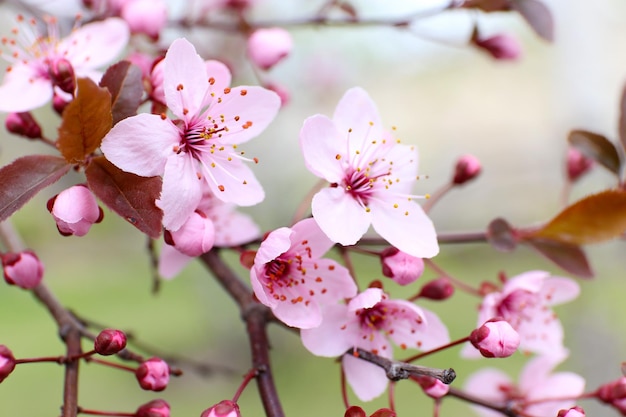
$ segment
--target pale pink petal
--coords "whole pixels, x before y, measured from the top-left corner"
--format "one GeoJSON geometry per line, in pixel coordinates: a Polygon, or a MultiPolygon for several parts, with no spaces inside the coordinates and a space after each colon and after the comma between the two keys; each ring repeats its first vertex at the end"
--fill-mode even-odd
{"type": "Polygon", "coordinates": [[[450,342],[449,332],[446,326],[436,314],[426,309],[422,308],[422,313],[426,320],[427,325],[426,332],[421,341],[421,350],[430,350],[446,344],[450,342]]]}
{"type": "Polygon", "coordinates": [[[276,317],[288,326],[304,329],[309,329],[317,327],[322,323],[322,315],[320,309],[319,304],[314,302],[308,304],[303,302],[294,303],[290,302],[278,302],[272,310],[272,311],[276,317]]]}
{"type": "Polygon", "coordinates": [[[294,233],[288,228],[282,227],[271,232],[263,241],[257,251],[254,262],[255,266],[261,266],[275,259],[282,254],[288,251],[291,246],[290,236],[294,233]]]}
{"type": "Polygon", "coordinates": [[[193,258],[183,254],[170,245],[163,245],[160,254],[158,264],[158,274],[165,279],[171,279],[180,273],[183,269],[193,258]]]}
{"type": "Polygon", "coordinates": [[[185,120],[196,115],[204,104],[206,93],[210,83],[207,77],[205,64],[201,57],[197,54],[194,46],[183,37],[173,42],[167,52],[164,61],[164,80],[163,87],[168,108],[179,118],[185,120]]]}
{"type": "Polygon", "coordinates": [[[215,162],[215,166],[211,166],[211,162],[203,164],[205,168],[203,171],[207,177],[206,180],[214,195],[223,202],[229,202],[241,206],[249,206],[257,204],[263,200],[265,195],[262,187],[249,167],[239,159],[233,157],[230,161],[224,160],[215,162]]]}
{"type": "Polygon", "coordinates": [[[330,259],[317,259],[311,262],[303,263],[307,270],[307,274],[317,277],[307,286],[314,291],[317,302],[325,304],[335,303],[344,298],[350,298],[355,296],[358,290],[356,285],[347,268],[330,259]]]}
{"type": "Polygon", "coordinates": [[[227,213],[220,213],[216,215],[211,213],[207,214],[214,221],[215,231],[215,246],[222,247],[226,247],[237,246],[251,241],[260,237],[261,232],[258,226],[250,216],[245,214],[234,211],[234,206],[232,206],[227,213]]]}
{"type": "MultiPolygon", "coordinates": [[[[530,401],[536,401],[551,398],[577,397],[583,393],[585,388],[585,380],[581,376],[571,372],[559,372],[551,375],[539,383],[534,384],[529,391],[526,392],[526,399],[530,401]]],[[[567,409],[577,404],[574,398],[569,400],[563,400],[540,402],[526,407],[524,411],[530,415],[544,416],[555,416],[562,409],[567,409]]]]}
{"type": "Polygon", "coordinates": [[[338,183],[343,180],[344,172],[343,165],[349,162],[345,147],[345,141],[338,132],[332,120],[325,116],[321,115],[315,115],[306,119],[301,129],[299,139],[306,166],[312,173],[319,177],[323,178],[332,183],[338,183]]]}
{"type": "Polygon", "coordinates": [[[538,306],[534,308],[526,308],[523,313],[525,318],[520,322],[516,329],[519,334],[521,339],[519,349],[522,351],[533,352],[546,355],[551,355],[561,350],[563,346],[563,329],[559,320],[551,310],[543,306],[538,306]]]}
{"type": "Polygon", "coordinates": [[[219,127],[228,130],[218,141],[222,144],[241,144],[259,135],[274,119],[281,105],[280,97],[272,91],[258,86],[240,86],[217,93],[207,114],[210,120],[214,120],[219,127]],[[222,122],[223,115],[227,118],[222,122]]]}
{"type": "Polygon", "coordinates": [[[578,297],[580,290],[578,283],[571,279],[560,277],[550,277],[544,281],[544,284],[541,290],[540,294],[545,301],[546,305],[555,305],[570,301],[578,297]]]}
{"type": "MultiPolygon", "coordinates": [[[[506,397],[500,387],[511,387],[513,384],[509,376],[500,370],[488,368],[479,371],[471,375],[465,382],[465,389],[468,393],[478,397],[504,406],[506,401],[506,397]]],[[[479,406],[472,406],[472,409],[481,416],[486,417],[502,417],[502,414],[479,406]]]]}
{"type": "Polygon", "coordinates": [[[397,144],[394,138],[388,138],[387,143],[393,144],[385,154],[383,157],[389,161],[393,161],[392,172],[392,178],[397,179],[390,188],[394,192],[400,194],[410,194],[413,185],[418,175],[418,152],[416,146],[412,145],[405,145],[397,144]]]}
{"type": "Polygon", "coordinates": [[[432,222],[416,202],[399,199],[395,202],[387,201],[372,200],[370,206],[372,213],[372,224],[375,231],[392,245],[410,255],[422,258],[430,258],[438,254],[439,250],[436,231],[432,222]]]}
{"type": "Polygon", "coordinates": [[[347,380],[357,397],[362,401],[369,401],[383,394],[388,386],[388,379],[383,369],[375,365],[349,355],[344,355],[342,359],[342,365],[347,380]]]}
{"type": "Polygon", "coordinates": [[[545,380],[549,377],[554,368],[565,360],[569,354],[566,348],[556,350],[551,355],[542,355],[536,356],[527,361],[519,376],[519,385],[521,392],[526,393],[532,391],[533,387],[545,380]]]}
{"type": "Polygon", "coordinates": [[[522,290],[534,293],[538,293],[544,284],[545,279],[551,275],[545,271],[528,271],[511,278],[505,282],[502,292],[502,296],[504,297],[516,290],[522,290]]]}
{"type": "Polygon", "coordinates": [[[83,26],[73,32],[59,44],[59,50],[67,53],[67,58],[72,64],[77,75],[82,75],[82,70],[100,67],[114,60],[123,50],[127,46],[130,35],[128,27],[124,20],[117,18],[109,18],[102,21],[90,23],[83,26]]]}
{"type": "Polygon", "coordinates": [[[333,121],[340,136],[349,135],[351,147],[361,148],[366,141],[377,140],[382,139],[382,123],[376,106],[365,90],[359,87],[355,87],[347,91],[341,99],[337,106],[333,116],[333,121]]]}
{"type": "Polygon", "coordinates": [[[319,227],[316,221],[312,218],[309,218],[302,220],[291,227],[291,230],[294,232],[291,238],[292,246],[295,251],[303,251],[307,248],[306,250],[309,254],[309,258],[316,259],[322,257],[334,244],[323,232],[319,227]]]}
{"type": "Polygon", "coordinates": [[[372,217],[371,212],[367,212],[365,208],[360,206],[353,198],[342,189],[330,187],[322,190],[315,195],[312,201],[312,212],[315,219],[318,224],[331,241],[339,243],[343,245],[353,245],[365,234],[371,222],[372,217]]]}
{"type": "Polygon", "coordinates": [[[122,170],[146,177],[154,176],[163,174],[168,157],[175,154],[174,147],[178,145],[180,140],[180,133],[177,127],[168,119],[164,119],[156,115],[142,113],[138,115],[125,119],[116,124],[107,134],[102,141],[101,148],[107,159],[122,170]]]}
{"type": "Polygon", "coordinates": [[[306,349],[317,356],[334,357],[339,356],[354,346],[354,340],[358,338],[359,332],[358,323],[354,322],[349,323],[348,320],[354,320],[354,315],[349,313],[345,305],[333,305],[327,306],[323,309],[323,320],[320,326],[310,329],[303,329],[300,333],[302,342],[306,349]]]}
{"type": "Polygon", "coordinates": [[[196,166],[195,161],[189,155],[181,153],[177,155],[175,154],[169,157],[166,162],[163,177],[163,182],[161,196],[156,202],[157,206],[161,208],[164,214],[162,222],[164,227],[169,230],[174,231],[178,230],[188,218],[195,210],[202,196],[202,186],[201,181],[196,174],[196,166]]]}
{"type": "Polygon", "coordinates": [[[270,296],[266,293],[266,289],[261,280],[264,278],[264,268],[255,266],[250,270],[250,276],[252,288],[257,299],[263,304],[273,309],[279,302],[279,301],[270,296]]]}
{"type": "Polygon", "coordinates": [[[224,89],[229,87],[231,82],[231,75],[230,71],[226,65],[219,61],[213,60],[208,60],[204,62],[208,80],[212,79],[214,80],[213,84],[209,83],[209,91],[221,94],[223,94],[224,89]]]}
{"type": "Polygon", "coordinates": [[[352,312],[365,308],[370,308],[383,300],[384,292],[379,288],[368,288],[362,292],[351,299],[348,305],[348,309],[352,312]]]}
{"type": "Polygon", "coordinates": [[[4,77],[3,83],[0,87],[0,111],[5,112],[25,112],[40,107],[52,99],[53,91],[51,81],[45,77],[39,76],[34,68],[26,65],[15,65],[4,77]]]}

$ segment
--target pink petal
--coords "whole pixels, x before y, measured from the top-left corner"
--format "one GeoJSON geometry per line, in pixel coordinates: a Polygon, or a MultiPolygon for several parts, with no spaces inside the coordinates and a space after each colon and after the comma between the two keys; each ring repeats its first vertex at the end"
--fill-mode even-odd
{"type": "Polygon", "coordinates": [[[250,270],[250,276],[252,288],[257,299],[263,304],[273,309],[279,302],[279,301],[270,296],[266,293],[266,289],[261,279],[264,279],[264,268],[255,266],[250,270]]]}
{"type": "Polygon", "coordinates": [[[174,147],[178,145],[180,140],[180,133],[177,127],[168,119],[164,119],[156,115],[142,113],[125,119],[116,124],[107,134],[102,141],[101,148],[107,159],[122,170],[146,177],[156,176],[163,174],[168,157],[175,154],[174,147]]]}
{"type": "Polygon", "coordinates": [[[505,297],[514,291],[518,290],[522,290],[534,293],[538,293],[544,284],[545,279],[551,275],[545,271],[528,271],[511,278],[505,282],[502,292],[502,297],[505,297]]]}
{"type": "Polygon", "coordinates": [[[53,91],[51,81],[46,78],[39,76],[34,68],[30,66],[18,64],[12,67],[11,71],[6,73],[2,86],[0,86],[0,111],[5,112],[22,112],[31,110],[40,107],[52,99],[53,91]]]}
{"type": "Polygon", "coordinates": [[[366,91],[359,87],[355,87],[348,90],[340,100],[333,115],[333,121],[337,130],[341,136],[349,134],[351,148],[362,148],[366,142],[382,139],[382,123],[376,106],[369,96],[366,91]]]}
{"type": "Polygon", "coordinates": [[[355,340],[359,338],[358,323],[354,322],[351,324],[347,322],[355,316],[349,314],[345,305],[326,306],[323,310],[323,320],[320,326],[314,328],[301,330],[300,334],[303,345],[312,353],[318,356],[333,357],[340,356],[349,349],[355,346],[355,340]]]}
{"type": "Polygon", "coordinates": [[[251,241],[260,237],[261,232],[258,226],[250,216],[234,211],[234,205],[230,206],[223,202],[223,207],[210,213],[206,213],[213,221],[215,228],[215,246],[222,247],[226,247],[237,246],[251,241]]]}
{"type": "Polygon", "coordinates": [[[342,181],[344,174],[343,164],[348,162],[348,158],[345,139],[341,137],[334,124],[328,117],[321,115],[315,115],[306,119],[301,129],[299,138],[302,151],[307,169],[317,176],[333,183],[342,181]],[[338,155],[340,159],[336,159],[338,155]]]}
{"type": "Polygon", "coordinates": [[[563,329],[561,323],[552,310],[538,305],[536,308],[525,308],[524,313],[525,319],[520,322],[516,329],[519,334],[521,339],[519,348],[521,352],[528,351],[546,355],[550,355],[563,350],[563,329]]]}
{"type": "Polygon", "coordinates": [[[322,257],[334,244],[323,232],[319,227],[316,221],[312,218],[309,218],[302,220],[291,227],[293,234],[291,237],[292,247],[297,251],[300,246],[310,254],[310,258],[315,259],[322,257]]]}
{"type": "MultiPolygon", "coordinates": [[[[539,383],[535,384],[527,393],[527,399],[531,401],[549,398],[576,398],[584,392],[585,384],[584,378],[572,372],[559,372],[551,375],[547,378],[539,383]]],[[[557,415],[559,410],[570,408],[576,404],[576,399],[567,400],[542,402],[526,407],[525,410],[529,415],[546,415],[548,416],[557,415]]]]}
{"type": "Polygon", "coordinates": [[[354,297],[358,290],[356,285],[347,268],[330,259],[317,259],[303,264],[307,269],[307,275],[313,275],[317,279],[308,284],[308,288],[313,290],[316,293],[314,299],[321,304],[328,304],[335,303],[341,299],[354,297]],[[318,282],[317,278],[321,279],[318,282]]]}
{"type": "Polygon", "coordinates": [[[209,83],[206,72],[205,64],[201,57],[197,54],[194,46],[183,37],[173,42],[167,52],[164,61],[164,81],[163,86],[168,108],[180,119],[187,120],[200,112],[204,102],[209,83]]]}
{"type": "Polygon", "coordinates": [[[553,369],[565,360],[569,354],[566,348],[556,350],[551,355],[544,355],[536,356],[527,361],[519,376],[519,384],[520,390],[524,393],[532,391],[533,387],[546,380],[550,375],[553,369]]]}
{"type": "Polygon", "coordinates": [[[265,195],[262,187],[249,167],[239,159],[233,158],[229,161],[225,159],[206,162],[207,155],[202,155],[205,160],[203,172],[207,178],[207,182],[215,197],[224,202],[233,203],[240,206],[251,206],[263,201],[265,195]]]}
{"type": "Polygon", "coordinates": [[[372,200],[370,204],[372,216],[372,224],[375,231],[392,245],[410,255],[422,258],[430,258],[438,254],[439,250],[436,231],[432,222],[417,203],[401,199],[394,201],[388,201],[372,200]]]}
{"type": "Polygon", "coordinates": [[[260,134],[274,119],[281,105],[280,97],[272,91],[258,86],[239,86],[216,94],[208,113],[209,117],[216,120],[220,127],[227,128],[227,132],[218,140],[222,144],[241,144],[260,134]],[[225,115],[224,123],[219,122],[225,115]]]}
{"type": "Polygon", "coordinates": [[[183,254],[170,245],[163,245],[160,254],[158,264],[158,274],[165,279],[171,279],[180,273],[183,269],[193,258],[183,254]]]}
{"type": "Polygon", "coordinates": [[[384,292],[379,288],[368,288],[350,300],[348,307],[351,312],[354,312],[360,309],[366,308],[370,308],[380,302],[384,299],[384,292]]]}
{"type": "Polygon", "coordinates": [[[396,143],[395,139],[389,138],[386,142],[394,145],[389,147],[389,151],[380,156],[389,161],[393,161],[392,177],[399,180],[390,187],[393,192],[401,194],[411,194],[412,187],[418,174],[418,152],[416,146],[412,145],[401,145],[396,143]]]}
{"type": "Polygon", "coordinates": [[[160,199],[156,201],[157,206],[163,210],[164,214],[162,222],[164,227],[171,231],[175,231],[179,229],[188,218],[195,210],[202,197],[202,185],[197,175],[195,161],[189,155],[181,153],[172,155],[167,159],[163,176],[163,184],[160,199]]]}
{"type": "Polygon", "coordinates": [[[564,303],[572,300],[578,297],[580,290],[578,283],[571,279],[560,277],[551,277],[546,279],[540,293],[546,304],[550,306],[564,303]]]}
{"type": "Polygon", "coordinates": [[[214,83],[209,85],[209,90],[212,92],[218,92],[221,94],[224,90],[224,89],[229,87],[231,82],[231,75],[230,71],[226,65],[219,61],[215,60],[208,60],[204,62],[208,80],[209,79],[214,78],[214,83]]]}
{"type": "Polygon", "coordinates": [[[67,51],[67,57],[72,64],[77,75],[83,75],[82,70],[96,68],[100,67],[113,61],[123,50],[127,46],[130,35],[128,27],[124,20],[117,18],[109,18],[102,21],[90,23],[83,26],[73,32],[59,44],[59,51],[67,51]]]}
{"type": "Polygon", "coordinates": [[[271,232],[263,241],[257,251],[254,262],[255,266],[261,266],[275,259],[282,254],[288,251],[291,246],[290,236],[294,233],[288,228],[282,227],[271,232]]]}
{"type": "Polygon", "coordinates": [[[343,245],[353,245],[366,233],[371,221],[371,212],[367,212],[365,208],[361,207],[353,198],[342,189],[330,187],[322,190],[315,195],[312,201],[312,212],[315,219],[318,224],[331,241],[339,243],[343,245]]]}
{"type": "Polygon", "coordinates": [[[309,329],[317,327],[322,323],[322,316],[319,305],[316,303],[311,303],[307,304],[303,302],[296,303],[286,302],[278,302],[272,310],[275,316],[284,323],[289,326],[304,329],[309,329]]]}
{"type": "Polygon", "coordinates": [[[369,401],[383,394],[388,386],[388,379],[383,369],[375,365],[349,355],[344,355],[342,359],[342,366],[347,380],[357,397],[362,401],[369,401]]]}
{"type": "MultiPolygon", "coordinates": [[[[509,376],[503,372],[497,369],[485,368],[473,374],[466,380],[464,388],[468,393],[495,403],[504,405],[506,398],[505,394],[498,387],[503,387],[512,386],[513,384],[509,376]]],[[[472,409],[476,411],[479,415],[486,417],[501,417],[503,414],[478,406],[472,406],[472,409]]]]}

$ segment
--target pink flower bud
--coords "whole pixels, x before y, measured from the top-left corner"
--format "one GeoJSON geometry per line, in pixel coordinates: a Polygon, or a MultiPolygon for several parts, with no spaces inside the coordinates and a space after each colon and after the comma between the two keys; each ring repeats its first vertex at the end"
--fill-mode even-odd
{"type": "Polygon", "coordinates": [[[14,357],[10,349],[4,345],[0,345],[0,382],[7,378],[15,368],[16,362],[14,357]]]}
{"type": "Polygon", "coordinates": [[[255,65],[264,70],[269,69],[287,56],[290,52],[292,48],[292,39],[290,33],[284,29],[280,28],[270,28],[266,29],[259,29],[253,32],[249,37],[247,46],[248,56],[255,65]]]}
{"type": "Polygon", "coordinates": [[[392,279],[400,285],[407,285],[417,280],[422,274],[424,270],[424,263],[422,259],[417,257],[412,256],[400,251],[394,247],[390,247],[381,252],[382,269],[383,275],[392,279]]]}
{"type": "Polygon", "coordinates": [[[238,406],[235,402],[228,400],[224,400],[217,404],[204,411],[201,415],[201,417],[242,417],[238,406]]]}
{"type": "Polygon", "coordinates": [[[557,417],[585,417],[585,413],[583,409],[580,407],[577,406],[573,407],[568,410],[563,409],[558,412],[557,417]]]}
{"type": "Polygon", "coordinates": [[[474,347],[476,347],[484,357],[490,358],[495,357],[501,358],[511,356],[517,349],[520,343],[520,336],[507,321],[500,318],[493,318],[484,323],[481,327],[473,331],[470,335],[470,341],[474,347]]]}
{"type": "Polygon", "coordinates": [[[54,84],[62,91],[73,95],[76,87],[76,83],[74,70],[70,61],[64,58],[61,58],[54,61],[50,62],[48,72],[54,84]]]}
{"type": "Polygon", "coordinates": [[[75,185],[63,191],[56,196],[50,199],[47,203],[47,208],[55,220],[60,233],[65,236],[73,235],[80,236],[86,235],[93,224],[102,221],[103,213],[91,191],[85,185],[75,185]]]}
{"type": "Polygon", "coordinates": [[[361,407],[357,406],[350,406],[346,411],[344,415],[344,417],[367,417],[366,413],[361,407]]]}
{"type": "Polygon", "coordinates": [[[432,398],[436,399],[441,398],[447,394],[449,390],[449,386],[445,384],[439,380],[435,378],[427,376],[418,376],[410,378],[419,383],[425,394],[432,398]]]}
{"type": "Polygon", "coordinates": [[[566,164],[567,166],[567,173],[569,180],[573,182],[579,179],[582,175],[586,173],[593,167],[594,161],[583,154],[575,148],[569,148],[568,151],[566,164]]]}
{"type": "Polygon", "coordinates": [[[11,285],[16,285],[24,289],[31,289],[37,286],[42,281],[44,269],[43,265],[34,252],[26,250],[19,253],[7,253],[2,255],[2,263],[4,270],[4,277],[6,282],[11,285]]]}
{"type": "Polygon", "coordinates": [[[429,282],[423,286],[419,294],[419,297],[440,301],[448,298],[453,295],[454,291],[454,287],[451,282],[449,278],[445,277],[440,277],[429,282]]]}
{"type": "Polygon", "coordinates": [[[281,106],[283,107],[289,103],[290,99],[290,94],[289,90],[285,87],[281,85],[273,83],[268,83],[270,84],[265,85],[265,88],[275,92],[280,97],[281,101],[281,106]]]}
{"type": "Polygon", "coordinates": [[[64,110],[70,102],[60,95],[55,93],[52,100],[52,105],[55,112],[61,116],[62,116],[64,110]]]}
{"type": "Polygon", "coordinates": [[[516,38],[507,34],[499,34],[491,37],[483,38],[476,37],[471,41],[476,47],[480,48],[490,54],[494,58],[498,60],[515,60],[519,58],[521,54],[521,46],[516,38]]]}
{"type": "Polygon", "coordinates": [[[618,400],[626,399],[626,377],[622,377],[618,379],[605,384],[599,387],[596,394],[599,399],[604,402],[609,403],[618,400]]]}
{"type": "Polygon", "coordinates": [[[137,369],[135,373],[140,386],[145,390],[157,391],[161,391],[165,389],[169,381],[169,367],[167,363],[161,359],[156,357],[154,357],[143,362],[137,369]]]}
{"type": "Polygon", "coordinates": [[[166,243],[174,247],[183,254],[193,257],[198,256],[209,251],[213,247],[215,236],[214,226],[212,220],[208,218],[204,215],[198,212],[194,212],[181,227],[181,228],[174,232],[166,230],[164,234],[164,239],[166,243]]]}
{"type": "Polygon", "coordinates": [[[386,408],[382,408],[377,410],[369,417],[395,417],[398,415],[393,410],[386,408]]]}
{"type": "Polygon", "coordinates": [[[99,354],[105,356],[116,354],[125,348],[127,341],[125,333],[119,330],[113,329],[105,329],[99,333],[94,342],[94,350],[99,354]]]}
{"type": "Polygon", "coordinates": [[[453,179],[453,183],[456,185],[461,185],[477,177],[480,173],[482,169],[481,163],[475,156],[471,155],[464,155],[459,158],[457,162],[455,167],[455,171],[453,179]]]}
{"type": "Polygon", "coordinates": [[[160,32],[165,26],[167,22],[167,8],[165,2],[161,0],[132,0],[125,3],[121,10],[121,16],[127,23],[130,29],[133,34],[141,33],[145,34],[155,41],[158,40],[160,32]]]}
{"type": "Polygon", "coordinates": [[[170,417],[170,408],[169,404],[165,401],[160,399],[156,399],[144,404],[138,408],[135,414],[136,417],[170,417]]]}
{"type": "Polygon", "coordinates": [[[30,112],[22,112],[18,113],[10,113],[6,116],[5,123],[5,127],[10,132],[31,139],[38,139],[42,137],[42,132],[41,128],[30,112]]]}

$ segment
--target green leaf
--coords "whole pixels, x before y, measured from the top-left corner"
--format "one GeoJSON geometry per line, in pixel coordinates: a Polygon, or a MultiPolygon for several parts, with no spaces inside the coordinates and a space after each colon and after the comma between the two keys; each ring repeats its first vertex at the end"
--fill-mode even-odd
{"type": "Polygon", "coordinates": [[[513,0],[511,3],[511,7],[519,12],[537,34],[546,41],[551,42],[554,40],[554,24],[551,12],[546,5],[539,1],[535,0],[513,0]]]}
{"type": "Polygon", "coordinates": [[[620,168],[620,157],[616,146],[604,136],[594,133],[582,130],[574,130],[569,133],[568,142],[586,156],[596,161],[615,174],[619,176],[620,168]]]}
{"type": "Polygon", "coordinates": [[[129,61],[121,61],[108,69],[103,76],[100,82],[100,86],[108,89],[111,95],[112,109],[112,119],[113,125],[125,118],[135,115],[141,102],[143,92],[142,83],[142,75],[139,67],[130,63],[129,61]]]}
{"type": "Polygon", "coordinates": [[[88,156],[99,147],[102,139],[110,129],[112,125],[111,102],[111,95],[107,89],[98,86],[91,80],[87,78],[80,78],[76,81],[78,87],[76,97],[68,105],[63,113],[57,145],[63,156],[70,164],[84,162],[88,156]]]}
{"type": "Polygon", "coordinates": [[[15,212],[40,191],[44,188],[54,183],[67,173],[71,167],[64,159],[57,156],[45,155],[30,155],[19,158],[10,164],[0,169],[0,221],[4,221],[15,212]]]}
{"type": "Polygon", "coordinates": [[[522,242],[532,247],[548,259],[569,273],[582,278],[592,278],[594,275],[584,252],[579,246],[572,244],[540,238],[530,238],[522,240],[522,242]]]}

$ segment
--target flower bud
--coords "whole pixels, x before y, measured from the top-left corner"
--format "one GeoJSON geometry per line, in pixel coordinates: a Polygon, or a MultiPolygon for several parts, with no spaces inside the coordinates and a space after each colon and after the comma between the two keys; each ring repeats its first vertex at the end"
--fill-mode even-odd
{"type": "Polygon", "coordinates": [[[441,398],[447,394],[449,390],[449,385],[447,385],[435,378],[427,376],[416,376],[410,378],[414,380],[420,385],[423,390],[425,394],[432,398],[437,399],[441,398]]]}
{"type": "Polygon", "coordinates": [[[0,382],[7,378],[15,368],[16,362],[14,357],[10,349],[4,345],[0,345],[0,382]]]}
{"type": "Polygon", "coordinates": [[[292,48],[292,39],[290,33],[284,29],[280,28],[268,28],[266,29],[258,29],[251,34],[248,40],[247,50],[249,58],[255,65],[264,70],[268,70],[288,55],[292,48]]]}
{"type": "Polygon", "coordinates": [[[382,408],[377,410],[369,417],[395,417],[397,416],[396,412],[390,409],[386,408],[382,408]]]}
{"type": "Polygon", "coordinates": [[[580,407],[577,406],[573,407],[568,410],[563,409],[558,412],[557,417],[585,417],[585,413],[583,409],[580,407]]]}
{"type": "Polygon", "coordinates": [[[105,329],[99,333],[94,342],[94,350],[99,354],[105,356],[116,354],[125,348],[127,341],[125,333],[119,330],[113,329],[105,329]]]}
{"type": "Polygon", "coordinates": [[[169,381],[169,376],[170,376],[168,364],[160,358],[154,357],[143,362],[137,369],[135,373],[137,379],[140,385],[144,390],[161,391],[165,389],[169,381]]]}
{"type": "Polygon", "coordinates": [[[357,406],[350,406],[346,411],[344,415],[344,417],[367,417],[366,413],[361,407],[357,406]]]}
{"type": "Polygon", "coordinates": [[[19,253],[9,253],[3,254],[1,258],[4,271],[4,277],[6,282],[11,285],[16,285],[24,289],[31,289],[37,286],[42,281],[44,269],[43,265],[34,252],[26,250],[19,253]]]}
{"type": "Polygon", "coordinates": [[[478,349],[483,356],[489,358],[496,357],[501,358],[511,356],[517,349],[520,343],[520,336],[509,323],[501,318],[493,318],[484,323],[481,327],[473,331],[470,335],[470,341],[474,347],[478,349]]]}
{"type": "Polygon", "coordinates": [[[455,167],[455,171],[453,179],[453,184],[457,185],[461,185],[475,178],[480,174],[482,167],[480,162],[475,156],[471,155],[463,155],[458,159],[455,167]]]}
{"type": "Polygon", "coordinates": [[[440,277],[429,282],[424,285],[419,293],[419,297],[440,301],[448,298],[453,295],[454,291],[454,287],[448,277],[440,277]]]}
{"type": "Polygon", "coordinates": [[[103,212],[90,190],[85,185],[75,185],[63,191],[56,196],[50,199],[47,203],[47,208],[52,215],[56,222],[57,228],[62,235],[67,236],[71,235],[80,236],[86,235],[93,224],[101,222],[103,218],[103,212]]]}
{"type": "Polygon", "coordinates": [[[390,247],[381,252],[382,271],[383,275],[392,279],[400,285],[407,285],[417,280],[422,274],[424,270],[424,264],[423,259],[406,254],[394,247],[390,247]]]}
{"type": "Polygon", "coordinates": [[[499,34],[494,36],[485,38],[475,37],[472,39],[472,43],[477,47],[487,52],[496,60],[515,60],[519,58],[521,54],[521,45],[515,37],[507,34],[499,34]]]}
{"type": "Polygon", "coordinates": [[[207,252],[213,247],[215,236],[215,232],[213,222],[203,214],[195,211],[178,230],[174,232],[166,230],[164,234],[164,239],[166,243],[174,247],[180,252],[191,257],[195,257],[207,252]]]}
{"type": "Polygon", "coordinates": [[[242,417],[238,406],[235,402],[228,400],[224,400],[219,403],[202,412],[201,417],[242,417]]]}
{"type": "Polygon", "coordinates": [[[155,41],[159,39],[159,35],[161,31],[165,26],[167,22],[167,8],[164,0],[135,0],[126,2],[121,11],[121,16],[127,23],[132,34],[142,33],[145,34],[155,41]]]}
{"type": "Polygon", "coordinates": [[[571,147],[568,150],[566,165],[567,165],[567,174],[570,181],[573,182],[579,179],[582,175],[586,173],[592,168],[594,163],[593,160],[587,157],[575,148],[571,147]]]}
{"type": "Polygon", "coordinates": [[[38,139],[42,137],[42,132],[41,128],[30,112],[21,112],[19,113],[9,113],[6,117],[5,122],[5,126],[8,131],[14,134],[22,136],[26,138],[34,139],[38,139]]]}
{"type": "Polygon", "coordinates": [[[166,401],[159,399],[153,400],[139,407],[135,413],[135,417],[170,417],[170,406],[166,401]]]}
{"type": "Polygon", "coordinates": [[[62,116],[64,109],[66,108],[70,101],[67,100],[59,94],[54,93],[56,94],[53,95],[52,104],[53,108],[58,115],[62,116]]]}
{"type": "Polygon", "coordinates": [[[598,399],[604,402],[609,403],[618,400],[626,399],[626,377],[622,377],[618,379],[605,384],[599,387],[597,391],[596,391],[598,399]]]}
{"type": "Polygon", "coordinates": [[[72,65],[68,59],[62,58],[50,62],[48,71],[52,81],[60,90],[69,94],[73,95],[76,87],[75,73],[72,65]]]}

